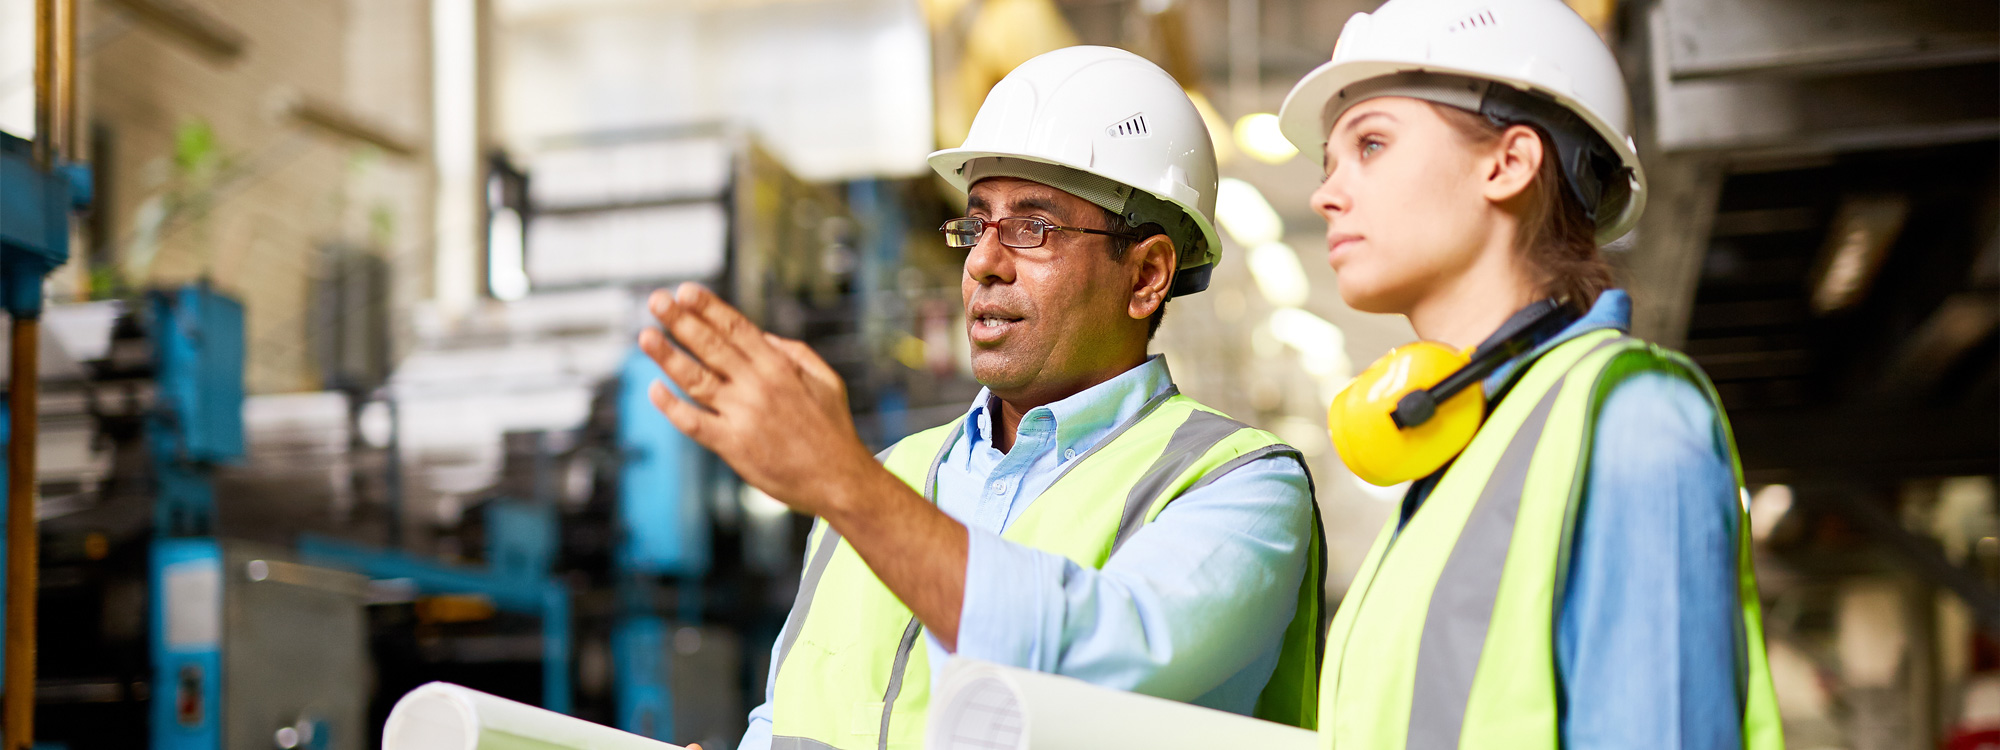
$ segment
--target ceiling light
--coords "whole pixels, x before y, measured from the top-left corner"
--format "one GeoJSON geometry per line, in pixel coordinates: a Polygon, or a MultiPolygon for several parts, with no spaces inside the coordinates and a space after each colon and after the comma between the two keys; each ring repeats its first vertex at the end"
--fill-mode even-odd
{"type": "Polygon", "coordinates": [[[1310,374],[1321,379],[1344,380],[1351,377],[1352,364],[1346,354],[1344,333],[1338,326],[1311,313],[1294,307],[1285,307],[1274,311],[1270,319],[1270,329],[1274,337],[1299,353],[1302,367],[1310,374]]]}
{"type": "Polygon", "coordinates": [[[1201,91],[1189,89],[1186,93],[1201,117],[1206,130],[1210,135],[1218,166],[1227,166],[1232,162],[1236,150],[1226,134],[1228,130],[1226,122],[1201,91]]]}
{"type": "Polygon", "coordinates": [[[1254,186],[1237,178],[1222,178],[1218,188],[1215,213],[1217,220],[1237,244],[1251,248],[1281,240],[1284,230],[1282,220],[1269,203],[1254,186]]]}
{"type": "Polygon", "coordinates": [[[1815,264],[1811,302],[1814,311],[1822,315],[1850,307],[1862,298],[1873,281],[1903,225],[1909,210],[1908,199],[1900,195],[1881,196],[1851,196],[1843,200],[1829,229],[1826,241],[1815,264]]]}
{"type": "Polygon", "coordinates": [[[1298,154],[1298,149],[1281,132],[1279,117],[1270,113],[1255,113],[1239,118],[1233,130],[1235,143],[1242,152],[1260,161],[1270,164],[1283,164],[1298,154]]]}
{"type": "Polygon", "coordinates": [[[1299,307],[1307,301],[1310,291],[1310,283],[1295,251],[1279,241],[1254,246],[1249,252],[1247,262],[1256,284],[1268,302],[1277,307],[1299,307]]]}

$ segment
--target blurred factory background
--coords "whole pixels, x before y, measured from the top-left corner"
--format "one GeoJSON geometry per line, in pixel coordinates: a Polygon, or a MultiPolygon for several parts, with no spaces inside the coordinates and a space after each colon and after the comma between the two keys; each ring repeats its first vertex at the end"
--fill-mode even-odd
{"type": "MultiPolygon", "coordinates": [[[[1337,599],[1401,490],[1361,484],[1331,455],[1323,408],[1360,364],[1413,337],[1406,323],[1343,308],[1306,198],[1320,172],[1279,135],[1273,114],[1294,80],[1327,58],[1344,20],[1373,0],[77,0],[73,106],[59,119],[74,207],[68,261],[48,274],[39,370],[40,670],[34,704],[38,748],[373,748],[392,700],[423,681],[446,679],[663,739],[731,748],[763,690],[770,645],[793,598],[807,520],[749,489],[661,418],[643,396],[656,371],[634,347],[645,292],[682,279],[710,283],[768,329],[809,342],[846,376],[863,438],[878,446],[961,413],[973,395],[958,295],[959,260],[933,229],[962,208],[923,157],[962,139],[986,90],[1021,60],[1072,43],[1118,45],[1157,61],[1202,107],[1224,162],[1218,216],[1228,239],[1210,292],[1174,301],[1158,342],[1186,393],[1291,440],[1310,457],[1330,540],[1329,596],[1337,599]]],[[[1716,379],[1742,449],[1779,699],[1794,748],[2000,748],[2000,150],[2000,12],[1990,0],[1570,0],[1622,56],[1655,194],[1641,230],[1608,250],[1635,299],[1637,334],[1685,349],[1716,379]]],[[[35,0],[0,0],[0,154],[23,166],[35,133],[35,0]]],[[[21,202],[34,173],[9,166],[0,201],[21,202]]],[[[36,244],[0,226],[9,253],[36,244]]]]}

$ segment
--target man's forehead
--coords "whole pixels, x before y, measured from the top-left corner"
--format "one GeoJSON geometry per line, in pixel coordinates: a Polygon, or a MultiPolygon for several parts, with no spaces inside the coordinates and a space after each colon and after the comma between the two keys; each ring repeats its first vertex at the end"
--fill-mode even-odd
{"type": "Polygon", "coordinates": [[[995,208],[1031,204],[1041,208],[1068,211],[1089,203],[1083,199],[1060,189],[1041,183],[1016,177],[996,176],[982,179],[970,186],[968,194],[970,204],[995,208]]]}

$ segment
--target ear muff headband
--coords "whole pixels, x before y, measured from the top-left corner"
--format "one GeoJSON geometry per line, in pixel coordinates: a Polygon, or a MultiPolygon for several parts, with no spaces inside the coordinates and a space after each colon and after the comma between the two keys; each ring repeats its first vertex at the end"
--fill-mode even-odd
{"type": "Polygon", "coordinates": [[[1566,320],[1562,303],[1546,298],[1514,314],[1487,340],[1469,352],[1457,352],[1434,342],[1419,342],[1393,350],[1373,364],[1337,395],[1329,408],[1329,435],[1344,463],[1364,480],[1381,487],[1425,477],[1443,467],[1470,443],[1485,415],[1484,392],[1477,386],[1497,368],[1529,349],[1549,324],[1566,320]]]}

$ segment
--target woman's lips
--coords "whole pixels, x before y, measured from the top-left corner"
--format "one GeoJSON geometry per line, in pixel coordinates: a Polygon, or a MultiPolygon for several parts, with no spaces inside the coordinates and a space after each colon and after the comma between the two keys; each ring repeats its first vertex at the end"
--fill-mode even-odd
{"type": "Polygon", "coordinates": [[[1345,250],[1349,249],[1363,239],[1358,235],[1331,235],[1328,239],[1328,258],[1330,264],[1337,262],[1345,250]]]}

